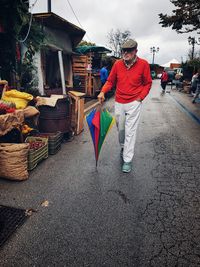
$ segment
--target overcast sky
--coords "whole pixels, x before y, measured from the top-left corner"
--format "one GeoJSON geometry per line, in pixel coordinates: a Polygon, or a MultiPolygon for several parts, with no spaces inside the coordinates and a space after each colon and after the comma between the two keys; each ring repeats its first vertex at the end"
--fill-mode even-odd
{"type": "MultiPolygon", "coordinates": [[[[79,21],[78,22],[67,0],[52,0],[52,12],[62,17],[72,23],[82,28],[87,32],[83,39],[89,41],[96,43],[96,45],[102,45],[109,48],[107,34],[112,30],[120,29],[122,31],[129,30],[131,33],[131,37],[135,39],[138,43],[138,56],[142,57],[152,63],[152,55],[150,52],[150,47],[154,46],[160,48],[159,52],[155,54],[155,63],[164,64],[174,58],[180,62],[186,60],[188,53],[191,48],[188,43],[187,39],[189,35],[194,36],[196,35],[194,33],[186,34],[178,34],[170,28],[162,28],[159,22],[158,13],[171,14],[171,10],[175,8],[171,3],[170,0],[124,0],[69,0],[72,7],[79,21]]],[[[48,0],[37,0],[32,13],[47,12],[47,4],[48,0]]],[[[33,4],[36,0],[30,0],[30,4],[33,4]]],[[[198,46],[194,47],[198,50],[198,46]]]]}

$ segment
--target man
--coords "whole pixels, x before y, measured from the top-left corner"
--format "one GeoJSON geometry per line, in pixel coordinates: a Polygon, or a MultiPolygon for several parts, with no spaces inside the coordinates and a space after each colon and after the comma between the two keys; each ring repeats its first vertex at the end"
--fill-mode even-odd
{"type": "Polygon", "coordinates": [[[196,102],[196,98],[197,100],[200,94],[200,70],[199,68],[196,78],[196,88],[193,100],[192,101],[193,104],[197,103],[196,102]]]}
{"type": "Polygon", "coordinates": [[[121,153],[123,160],[122,171],[127,173],[131,171],[132,167],[132,161],[134,154],[134,149],[136,137],[136,132],[138,125],[142,104],[142,100],[147,96],[150,90],[152,82],[149,65],[147,61],[138,57],[137,55],[137,41],[130,39],[122,45],[122,59],[116,61],[113,66],[109,75],[106,82],[102,88],[98,98],[101,103],[105,100],[105,93],[109,91],[112,87],[116,86],[115,103],[115,110],[116,122],[118,130],[119,136],[119,142],[121,146],[121,153]]]}
{"type": "Polygon", "coordinates": [[[191,81],[191,85],[189,93],[192,95],[195,94],[197,86],[198,74],[198,72],[197,72],[193,74],[191,81]]]}
{"type": "Polygon", "coordinates": [[[169,78],[167,73],[165,69],[164,69],[162,73],[161,80],[162,93],[165,93],[166,86],[168,82],[168,80],[169,78]]]}
{"type": "Polygon", "coordinates": [[[107,66],[105,62],[103,62],[103,66],[100,71],[100,78],[102,86],[104,85],[107,80],[108,76],[108,71],[107,66]]]}

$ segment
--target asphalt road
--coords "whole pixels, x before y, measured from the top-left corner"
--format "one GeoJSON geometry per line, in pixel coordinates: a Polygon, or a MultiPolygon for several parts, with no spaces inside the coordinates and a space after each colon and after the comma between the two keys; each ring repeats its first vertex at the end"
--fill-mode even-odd
{"type": "MultiPolygon", "coordinates": [[[[47,266],[141,266],[169,267],[190,266],[200,266],[200,125],[197,120],[200,116],[200,105],[191,105],[191,100],[187,95],[173,91],[169,94],[160,95],[159,80],[155,80],[151,92],[143,104],[143,110],[139,127],[133,164],[134,170],[129,174],[123,174],[121,170],[120,149],[118,144],[116,126],[111,130],[103,146],[99,161],[98,172],[95,168],[94,154],[91,139],[87,127],[83,133],[75,138],[72,142],[63,144],[58,154],[51,156],[32,171],[28,180],[24,182],[12,182],[0,179],[0,204],[28,209],[32,207],[35,211],[0,250],[0,267],[47,266]],[[46,205],[41,205],[44,201],[48,201],[46,205]]],[[[113,102],[112,98],[106,104],[109,110],[113,113],[113,102]]]]}

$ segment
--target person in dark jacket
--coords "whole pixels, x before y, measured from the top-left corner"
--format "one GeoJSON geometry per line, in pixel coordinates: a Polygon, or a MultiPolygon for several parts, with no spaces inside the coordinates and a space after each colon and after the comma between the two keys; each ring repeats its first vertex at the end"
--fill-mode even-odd
{"type": "Polygon", "coordinates": [[[196,103],[196,99],[199,97],[200,93],[200,68],[198,71],[198,75],[196,77],[196,89],[193,100],[192,101],[193,105],[194,104],[196,103]]]}
{"type": "Polygon", "coordinates": [[[103,86],[107,80],[108,76],[108,72],[107,65],[104,61],[103,64],[103,65],[100,71],[100,75],[101,85],[103,86]]]}
{"type": "Polygon", "coordinates": [[[189,93],[192,95],[193,94],[195,94],[197,87],[198,76],[198,72],[194,73],[194,75],[192,77],[191,81],[191,85],[189,93]]]}

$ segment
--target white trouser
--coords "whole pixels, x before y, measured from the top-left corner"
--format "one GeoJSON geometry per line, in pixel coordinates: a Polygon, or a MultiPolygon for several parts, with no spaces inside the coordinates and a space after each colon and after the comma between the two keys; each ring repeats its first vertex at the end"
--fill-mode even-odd
{"type": "Polygon", "coordinates": [[[136,133],[138,125],[142,104],[143,103],[138,101],[134,101],[126,104],[115,102],[115,111],[116,123],[118,130],[119,138],[119,142],[122,149],[123,147],[123,158],[124,162],[131,162],[133,158],[134,154],[134,150],[136,138],[136,133]]]}

